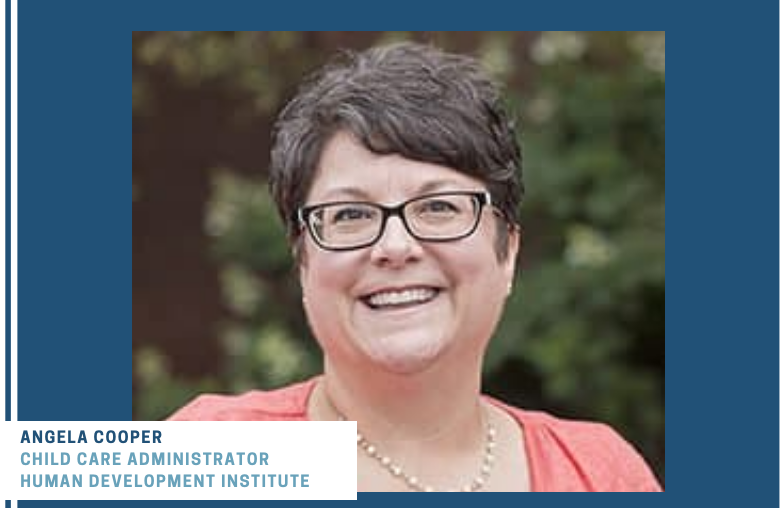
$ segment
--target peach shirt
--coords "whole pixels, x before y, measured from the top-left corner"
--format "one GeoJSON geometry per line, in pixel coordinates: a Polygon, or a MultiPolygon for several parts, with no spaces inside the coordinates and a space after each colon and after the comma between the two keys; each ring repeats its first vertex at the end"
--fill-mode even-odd
{"type": "MultiPolygon", "coordinates": [[[[523,431],[525,448],[529,465],[531,490],[539,492],[609,491],[632,492],[659,492],[661,487],[644,460],[634,448],[605,424],[558,419],[546,413],[517,409],[485,396],[487,401],[501,408],[516,419],[523,431]]],[[[172,415],[170,421],[307,421],[307,402],[318,378],[269,392],[252,391],[239,395],[201,395],[172,415]]]]}

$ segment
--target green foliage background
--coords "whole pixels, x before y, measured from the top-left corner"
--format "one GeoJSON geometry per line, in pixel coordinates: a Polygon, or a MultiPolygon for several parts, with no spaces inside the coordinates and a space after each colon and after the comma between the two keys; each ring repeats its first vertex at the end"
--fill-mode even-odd
{"type": "MultiPolygon", "coordinates": [[[[240,98],[231,112],[240,124],[254,118],[272,119],[304,74],[343,45],[358,48],[390,40],[414,38],[478,56],[505,86],[509,104],[519,118],[527,195],[522,206],[524,238],[516,287],[486,359],[485,379],[486,390],[519,406],[544,409],[566,416],[608,421],[638,446],[664,480],[665,247],[665,35],[661,32],[426,32],[325,33],[275,32],[149,32],[134,34],[133,119],[156,115],[155,73],[162,73],[185,91],[207,86],[223,88],[240,98]]],[[[319,354],[302,315],[298,285],[283,230],[266,189],[264,166],[253,176],[239,174],[230,167],[211,167],[212,190],[204,209],[203,226],[219,269],[222,298],[231,318],[215,325],[224,355],[222,370],[202,379],[187,378],[171,370],[163,349],[134,348],[134,416],[139,419],[161,419],[201,391],[236,391],[277,386],[302,379],[320,371],[319,354]]],[[[132,200],[143,199],[146,187],[134,177],[132,200]]]]}

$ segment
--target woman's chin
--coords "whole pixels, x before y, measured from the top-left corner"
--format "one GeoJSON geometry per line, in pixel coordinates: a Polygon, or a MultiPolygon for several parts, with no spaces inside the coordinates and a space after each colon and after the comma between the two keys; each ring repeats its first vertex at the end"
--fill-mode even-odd
{"type": "Polygon", "coordinates": [[[362,348],[372,363],[390,373],[401,375],[411,375],[425,371],[441,358],[447,346],[446,341],[437,339],[421,337],[419,333],[412,336],[408,334],[397,334],[389,337],[375,338],[372,342],[362,344],[362,348]]]}

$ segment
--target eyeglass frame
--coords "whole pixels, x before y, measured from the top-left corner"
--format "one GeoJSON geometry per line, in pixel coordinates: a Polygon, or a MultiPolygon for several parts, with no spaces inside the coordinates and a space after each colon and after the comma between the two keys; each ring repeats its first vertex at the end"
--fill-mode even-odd
{"type": "Polygon", "coordinates": [[[379,241],[385,232],[389,218],[393,216],[398,217],[409,235],[418,241],[432,243],[444,243],[456,241],[469,237],[476,231],[481,220],[482,214],[485,207],[491,208],[495,206],[492,202],[492,196],[488,190],[478,190],[474,191],[447,191],[425,194],[411,198],[396,205],[389,206],[367,201],[353,201],[349,200],[319,203],[311,205],[302,206],[297,209],[296,218],[301,228],[307,230],[310,236],[319,247],[327,251],[342,252],[362,249],[373,245],[379,241]],[[454,195],[471,196],[476,204],[474,225],[461,235],[440,238],[434,238],[424,237],[412,231],[403,211],[410,203],[427,198],[454,195]],[[341,204],[353,204],[368,205],[381,211],[381,222],[377,235],[369,241],[347,247],[336,247],[325,245],[314,231],[309,219],[313,212],[322,207],[341,204]]]}

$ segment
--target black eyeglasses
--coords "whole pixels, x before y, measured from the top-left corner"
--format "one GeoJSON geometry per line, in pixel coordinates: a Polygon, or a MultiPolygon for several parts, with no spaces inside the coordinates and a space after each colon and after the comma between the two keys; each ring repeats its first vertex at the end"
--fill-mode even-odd
{"type": "Polygon", "coordinates": [[[317,245],[326,250],[343,251],[364,248],[377,242],[383,234],[389,217],[396,216],[400,218],[408,233],[417,240],[431,242],[444,242],[455,241],[471,235],[478,226],[484,206],[492,206],[491,195],[486,191],[456,191],[429,194],[420,196],[391,207],[369,202],[349,201],[332,202],[305,206],[298,209],[297,216],[300,226],[307,229],[317,245]]]}

